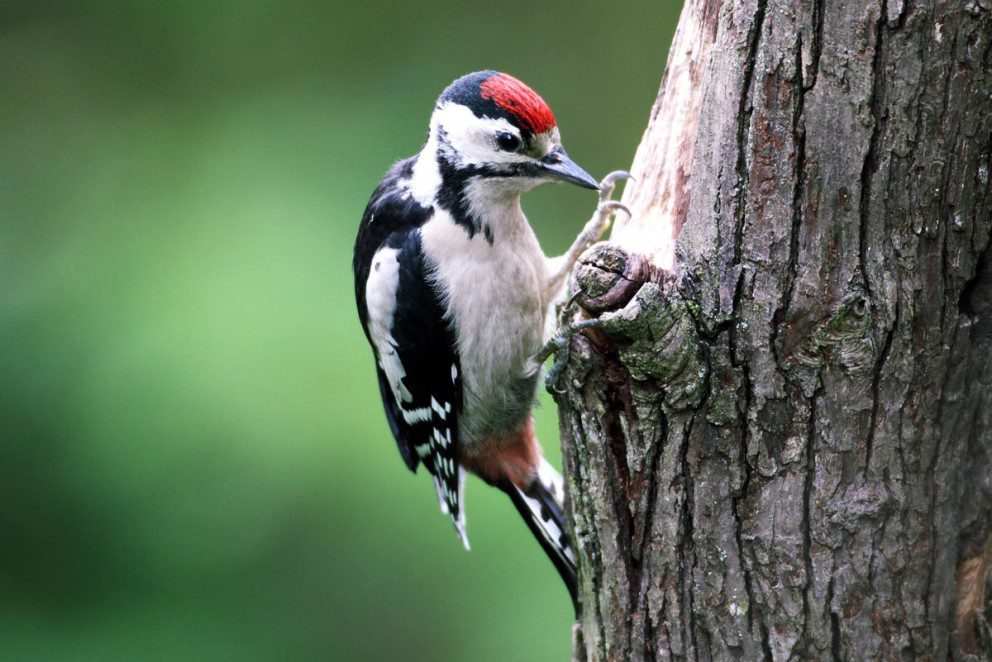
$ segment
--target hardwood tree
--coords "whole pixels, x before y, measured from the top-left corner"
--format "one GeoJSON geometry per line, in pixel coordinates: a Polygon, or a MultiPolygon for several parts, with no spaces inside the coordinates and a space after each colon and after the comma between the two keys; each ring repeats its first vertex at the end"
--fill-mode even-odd
{"type": "Polygon", "coordinates": [[[562,372],[553,385],[559,405],[570,514],[580,554],[581,615],[574,634],[577,659],[983,658],[990,649],[988,586],[992,554],[992,186],[992,0],[687,0],[658,95],[623,198],[634,214],[582,260],[572,278],[575,301],[562,312],[562,321],[597,320],[572,336],[562,372]]]}

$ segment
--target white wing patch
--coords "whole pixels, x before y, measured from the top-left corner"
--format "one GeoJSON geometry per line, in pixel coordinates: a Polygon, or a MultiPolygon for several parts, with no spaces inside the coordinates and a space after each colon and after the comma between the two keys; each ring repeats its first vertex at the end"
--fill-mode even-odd
{"type": "Polygon", "coordinates": [[[369,333],[379,358],[379,365],[385,374],[391,390],[405,421],[409,424],[413,424],[430,420],[432,410],[428,407],[416,408],[408,407],[413,397],[402,382],[407,373],[396,350],[396,343],[391,333],[396,304],[396,297],[399,279],[398,249],[384,247],[377,251],[373,258],[372,265],[366,285],[366,299],[369,321],[369,333]]]}
{"type": "MultiPolygon", "coordinates": [[[[414,451],[432,470],[441,510],[451,517],[459,537],[468,550],[469,544],[465,529],[463,490],[465,471],[455,460],[452,435],[452,402],[446,401],[440,402],[432,396],[428,407],[412,407],[413,397],[402,381],[408,375],[397,351],[397,344],[391,333],[395,316],[400,266],[398,260],[399,249],[382,247],[374,255],[366,287],[366,299],[369,334],[377,352],[379,365],[386,377],[392,394],[406,423],[410,425],[431,422],[432,434],[427,440],[414,446],[414,451]]],[[[454,363],[451,367],[452,382],[457,384],[458,368],[454,363]]]]}

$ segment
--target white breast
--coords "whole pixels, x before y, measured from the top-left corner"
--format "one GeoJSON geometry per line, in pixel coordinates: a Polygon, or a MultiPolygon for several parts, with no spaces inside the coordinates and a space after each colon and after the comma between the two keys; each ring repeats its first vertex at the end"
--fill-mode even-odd
{"type": "Polygon", "coordinates": [[[456,224],[448,213],[437,209],[433,217],[422,229],[423,249],[436,268],[438,281],[447,295],[447,315],[455,321],[462,372],[464,401],[459,425],[461,442],[470,445],[491,436],[512,432],[527,420],[532,407],[537,377],[527,371],[528,361],[542,346],[549,303],[544,292],[545,275],[544,254],[516,201],[503,210],[504,218],[491,219],[495,240],[491,245],[482,232],[470,239],[465,228],[456,224]]]}

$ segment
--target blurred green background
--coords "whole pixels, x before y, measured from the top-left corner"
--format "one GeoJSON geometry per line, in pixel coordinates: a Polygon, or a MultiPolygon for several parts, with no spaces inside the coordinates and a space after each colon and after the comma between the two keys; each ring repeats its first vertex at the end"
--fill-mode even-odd
{"type": "MultiPolygon", "coordinates": [[[[390,162],[420,149],[434,98],[448,82],[464,72],[491,67],[514,73],[542,93],[556,112],[569,154],[596,176],[629,165],[655,96],[679,6],[673,2],[368,2],[364,3],[191,1],[149,2],[6,0],[0,10],[0,576],[0,659],[273,659],[556,660],[569,655],[571,608],[564,588],[506,498],[471,478],[467,487],[468,530],[474,550],[463,552],[424,472],[412,477],[403,466],[382,415],[372,364],[354,309],[350,261],[355,229],[368,195],[390,162]]],[[[593,193],[564,185],[538,190],[524,204],[548,253],[562,250],[594,208],[593,193]]],[[[554,405],[545,397],[538,431],[553,462],[559,461],[554,405]]]]}

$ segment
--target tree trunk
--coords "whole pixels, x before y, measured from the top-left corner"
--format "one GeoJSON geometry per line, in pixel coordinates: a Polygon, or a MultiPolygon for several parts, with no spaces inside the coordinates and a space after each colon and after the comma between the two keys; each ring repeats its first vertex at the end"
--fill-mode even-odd
{"type": "Polygon", "coordinates": [[[624,194],[634,216],[578,266],[571,287],[581,293],[562,319],[600,318],[597,328],[573,335],[558,395],[570,513],[580,554],[581,613],[574,651],[577,659],[712,658],[981,658],[990,650],[987,588],[992,552],[992,262],[988,248],[992,209],[992,0],[687,0],[657,101],[632,169],[637,179],[624,194]]]}

